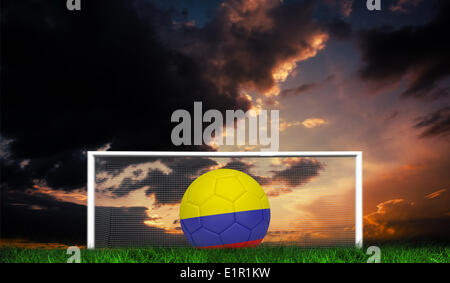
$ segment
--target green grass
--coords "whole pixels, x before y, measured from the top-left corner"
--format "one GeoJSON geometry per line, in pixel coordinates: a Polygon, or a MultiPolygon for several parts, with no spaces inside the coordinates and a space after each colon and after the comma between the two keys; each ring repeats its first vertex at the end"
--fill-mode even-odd
{"type": "MultiPolygon", "coordinates": [[[[211,262],[220,263],[323,263],[365,263],[370,256],[365,254],[366,248],[360,250],[353,248],[327,248],[309,249],[294,247],[266,247],[257,247],[259,248],[215,250],[199,250],[192,248],[157,248],[113,249],[81,250],[81,261],[85,263],[203,263],[211,262]]],[[[424,245],[418,246],[396,245],[381,246],[381,262],[386,263],[449,263],[450,245],[424,245]]],[[[5,247],[0,249],[0,262],[7,263],[13,262],[28,263],[65,263],[69,257],[64,250],[56,250],[30,249],[5,247]]]]}

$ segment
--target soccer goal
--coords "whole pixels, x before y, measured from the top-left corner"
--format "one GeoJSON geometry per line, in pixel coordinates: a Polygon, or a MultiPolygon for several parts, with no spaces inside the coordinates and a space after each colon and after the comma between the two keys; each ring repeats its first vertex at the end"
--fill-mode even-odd
{"type": "Polygon", "coordinates": [[[153,152],[89,151],[88,156],[88,175],[87,192],[88,225],[87,248],[138,247],[150,246],[159,247],[184,247],[189,245],[180,226],[179,209],[184,192],[197,177],[212,170],[224,168],[239,170],[251,176],[261,185],[268,198],[270,206],[270,225],[261,245],[279,245],[309,247],[332,246],[355,246],[360,249],[363,243],[362,190],[362,151],[267,152],[153,152]]]}

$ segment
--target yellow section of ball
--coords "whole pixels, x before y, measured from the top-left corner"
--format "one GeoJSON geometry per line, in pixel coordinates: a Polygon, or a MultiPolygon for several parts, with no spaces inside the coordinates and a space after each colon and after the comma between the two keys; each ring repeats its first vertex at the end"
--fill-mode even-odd
{"type": "Polygon", "coordinates": [[[269,202],[264,191],[257,181],[250,176],[237,170],[229,169],[218,169],[206,173],[198,177],[187,189],[182,199],[180,207],[180,219],[236,212],[263,209],[270,209],[269,202]]]}

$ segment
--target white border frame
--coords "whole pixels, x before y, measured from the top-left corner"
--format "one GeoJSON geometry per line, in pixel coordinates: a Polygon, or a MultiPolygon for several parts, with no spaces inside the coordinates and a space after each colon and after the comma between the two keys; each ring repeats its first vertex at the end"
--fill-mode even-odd
{"type": "Polygon", "coordinates": [[[87,188],[87,208],[88,212],[87,219],[87,249],[95,249],[95,156],[128,156],[133,157],[138,156],[161,157],[179,156],[180,157],[355,157],[355,244],[356,248],[362,248],[363,242],[363,210],[362,206],[363,194],[363,189],[362,180],[363,174],[362,151],[321,151],[299,152],[206,152],[208,151],[201,152],[153,151],[155,152],[133,151],[88,151],[87,156],[88,173],[87,188]]]}

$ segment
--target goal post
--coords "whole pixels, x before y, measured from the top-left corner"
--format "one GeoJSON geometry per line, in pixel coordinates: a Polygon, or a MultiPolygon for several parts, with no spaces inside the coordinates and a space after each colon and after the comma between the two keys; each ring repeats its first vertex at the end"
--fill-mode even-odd
{"type": "MultiPolygon", "coordinates": [[[[174,214],[180,199],[179,195],[190,184],[186,183],[202,171],[196,169],[197,163],[202,159],[202,170],[235,165],[246,165],[249,170],[261,170],[257,177],[267,186],[268,194],[278,201],[280,193],[305,192],[312,192],[315,201],[298,205],[291,204],[293,211],[301,210],[311,222],[318,221],[323,224],[298,225],[309,232],[302,234],[302,240],[317,243],[311,239],[317,236],[317,242],[321,237],[323,243],[348,243],[349,232],[354,239],[350,239],[358,249],[363,246],[363,217],[362,204],[363,190],[362,180],[363,176],[362,151],[254,152],[192,152],[158,151],[149,152],[139,151],[88,151],[87,156],[87,249],[99,247],[122,246],[133,243],[149,244],[147,236],[141,235],[142,231],[150,231],[161,238],[167,235],[167,239],[158,239],[158,245],[173,246],[182,235],[178,226],[179,220],[164,221],[161,215],[170,213],[174,214]],[[351,184],[353,191],[349,199],[355,204],[344,213],[337,209],[333,210],[333,206],[339,205],[333,194],[317,193],[318,188],[326,187],[325,181],[312,186],[327,163],[320,160],[327,160],[337,169],[329,169],[335,174],[343,174],[339,168],[340,164],[337,160],[350,159],[351,165],[346,165],[355,175],[345,177],[347,187],[351,184]],[[150,198],[154,201],[153,206],[159,214],[155,216],[149,215],[149,209],[140,210],[142,198],[150,198]],[[330,208],[331,214],[335,213],[336,217],[324,215],[315,218],[308,216],[317,212],[314,203],[330,208]],[[134,214],[147,212],[145,221],[146,227],[137,229],[133,223],[143,220],[134,214]],[[345,230],[341,239],[326,239],[326,233],[345,230]],[[340,217],[350,219],[345,228],[336,228],[340,217]],[[283,181],[283,188],[278,188],[275,184],[283,181]],[[137,192],[143,192],[142,197],[137,196],[137,192]],[[322,225],[334,226],[334,228],[328,228],[322,225]],[[282,170],[275,166],[283,166],[282,170]],[[262,161],[268,164],[260,165],[262,161]]],[[[326,178],[336,192],[338,185],[332,182],[338,178],[331,175],[326,178]]],[[[287,234],[295,231],[280,230],[282,231],[273,231],[273,235],[287,234]]],[[[292,225],[292,221],[284,226],[292,225]]],[[[287,202],[293,199],[286,198],[287,202]]]]}

